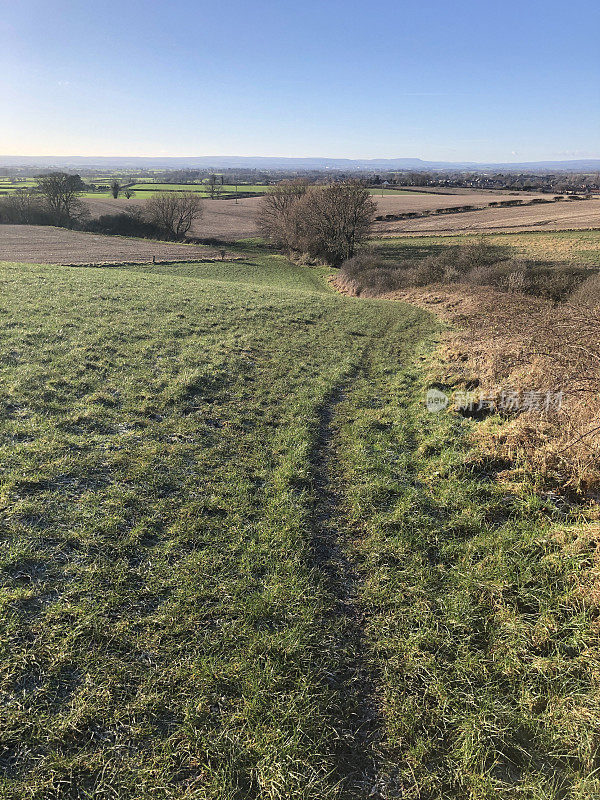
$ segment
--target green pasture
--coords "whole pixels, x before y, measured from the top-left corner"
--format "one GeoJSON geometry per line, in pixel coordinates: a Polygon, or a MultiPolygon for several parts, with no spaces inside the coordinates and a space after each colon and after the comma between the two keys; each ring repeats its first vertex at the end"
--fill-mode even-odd
{"type": "Polygon", "coordinates": [[[425,410],[426,372],[440,332],[431,316],[405,305],[339,296],[326,285],[327,269],[302,267],[251,243],[239,244],[234,262],[119,268],[77,268],[0,263],[0,504],[2,511],[0,550],[0,798],[11,800],[127,799],[144,800],[354,800],[370,798],[580,800],[599,796],[598,594],[593,588],[596,542],[581,535],[577,516],[538,492],[534,476],[521,476],[508,486],[497,480],[498,466],[476,454],[468,440],[473,421],[425,410]]]}

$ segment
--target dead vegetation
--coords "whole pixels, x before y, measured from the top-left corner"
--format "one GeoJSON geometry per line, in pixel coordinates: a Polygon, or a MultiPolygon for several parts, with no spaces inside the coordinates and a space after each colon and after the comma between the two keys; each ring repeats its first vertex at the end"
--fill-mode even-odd
{"type": "MultiPolygon", "coordinates": [[[[479,427],[481,443],[501,459],[520,460],[568,493],[579,494],[597,491],[600,486],[600,353],[597,343],[600,339],[600,277],[594,275],[581,285],[568,302],[558,303],[486,286],[438,285],[411,288],[386,294],[386,298],[409,302],[432,312],[452,326],[445,334],[434,378],[436,383],[452,396],[470,391],[478,401],[485,398],[480,418],[484,420],[489,400],[497,407],[502,394],[515,393],[523,400],[530,394],[560,396],[561,404],[525,405],[501,413],[507,418],[503,424],[487,423],[479,427]]],[[[353,294],[351,285],[341,277],[333,282],[340,289],[353,294]]]]}

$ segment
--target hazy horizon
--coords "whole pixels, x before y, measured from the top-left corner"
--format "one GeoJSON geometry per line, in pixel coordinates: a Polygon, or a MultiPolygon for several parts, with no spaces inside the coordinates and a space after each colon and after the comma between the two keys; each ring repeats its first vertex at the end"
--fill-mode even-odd
{"type": "Polygon", "coordinates": [[[0,158],[51,159],[109,159],[182,160],[207,159],[211,158],[223,160],[230,159],[248,160],[257,159],[291,160],[296,161],[309,160],[364,162],[403,161],[421,161],[425,163],[452,163],[461,164],[468,163],[485,165],[494,164],[518,165],[524,163],[543,163],[550,162],[563,163],[587,161],[600,161],[600,149],[597,154],[592,154],[584,156],[547,159],[516,159],[504,161],[489,160],[483,161],[476,161],[472,159],[451,160],[430,158],[426,156],[400,155],[386,155],[370,157],[350,157],[334,155],[278,154],[259,155],[255,153],[233,154],[216,153],[212,154],[183,154],[175,155],[152,153],[148,154],[140,153],[116,153],[112,154],[98,153],[85,154],[81,153],[50,153],[46,154],[34,153],[0,153],[0,158]]]}

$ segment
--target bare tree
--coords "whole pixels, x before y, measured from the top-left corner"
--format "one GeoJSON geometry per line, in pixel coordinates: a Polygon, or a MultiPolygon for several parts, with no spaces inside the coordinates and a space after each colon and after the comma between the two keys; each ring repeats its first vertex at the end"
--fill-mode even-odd
{"type": "Polygon", "coordinates": [[[283,181],[266,193],[260,201],[260,208],[257,222],[259,230],[263,236],[277,246],[291,251],[299,249],[300,225],[300,219],[297,210],[298,201],[304,196],[308,188],[306,182],[299,180],[294,181],[283,181]]]}
{"type": "Polygon", "coordinates": [[[121,187],[120,183],[117,179],[113,179],[110,185],[110,190],[112,195],[114,199],[117,199],[121,190],[121,187]]]}
{"type": "Polygon", "coordinates": [[[353,256],[358,245],[368,237],[375,216],[376,206],[367,188],[359,180],[312,188],[298,203],[303,249],[311,255],[337,266],[353,256]]]}
{"type": "Polygon", "coordinates": [[[17,189],[15,192],[0,199],[0,223],[27,224],[47,224],[52,221],[44,205],[42,198],[32,190],[24,189],[17,189]]]}
{"type": "Polygon", "coordinates": [[[220,196],[223,190],[223,178],[213,174],[209,176],[207,183],[207,189],[211,199],[220,196]]]}
{"type": "Polygon", "coordinates": [[[195,220],[201,219],[203,211],[202,199],[195,192],[165,192],[157,194],[145,202],[145,214],[151,221],[162,229],[168,236],[178,239],[183,238],[190,229],[195,220]]]}
{"type": "Polygon", "coordinates": [[[47,208],[55,217],[57,222],[61,224],[67,223],[84,216],[89,213],[87,208],[80,200],[82,193],[86,188],[80,176],[61,172],[54,172],[36,177],[37,185],[37,191],[43,195],[47,208]]]}
{"type": "Polygon", "coordinates": [[[307,188],[305,184],[279,184],[274,191],[266,195],[262,202],[258,222],[262,234],[272,242],[291,251],[305,252],[314,257],[336,266],[353,256],[357,246],[368,237],[375,213],[376,207],[367,188],[357,180],[324,186],[307,188]]]}
{"type": "Polygon", "coordinates": [[[125,198],[129,199],[134,196],[135,196],[135,194],[131,189],[127,188],[123,191],[125,198]]]}

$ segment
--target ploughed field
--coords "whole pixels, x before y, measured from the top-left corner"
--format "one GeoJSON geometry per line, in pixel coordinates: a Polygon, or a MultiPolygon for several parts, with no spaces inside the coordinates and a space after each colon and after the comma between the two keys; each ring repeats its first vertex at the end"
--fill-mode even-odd
{"type": "Polygon", "coordinates": [[[590,540],[579,541],[566,511],[534,491],[526,475],[502,484],[495,465],[472,453],[466,435],[476,422],[424,410],[425,375],[438,332],[431,316],[406,305],[346,298],[330,291],[323,270],[297,266],[256,246],[239,247],[236,262],[88,268],[0,263],[0,454],[1,472],[0,611],[0,798],[36,800],[90,798],[338,800],[364,798],[578,798],[598,796],[598,593],[591,590],[596,562],[590,540]]]}
{"type": "MultiPolygon", "coordinates": [[[[418,192],[390,193],[383,196],[374,193],[378,216],[418,213],[468,205],[474,205],[477,210],[404,220],[380,220],[375,223],[375,232],[379,235],[393,235],[405,233],[440,233],[515,230],[523,230],[600,227],[600,200],[567,200],[522,207],[487,208],[488,203],[519,200],[526,202],[536,199],[550,199],[548,195],[518,192],[455,190],[451,193],[418,192]]],[[[256,218],[260,207],[260,197],[239,198],[237,203],[232,199],[205,199],[203,218],[195,223],[191,234],[202,237],[232,240],[257,236],[256,218]]],[[[144,198],[137,195],[132,199],[89,198],[85,200],[94,216],[116,213],[141,206],[144,198]]]]}
{"type": "Polygon", "coordinates": [[[178,259],[187,260],[209,258],[215,257],[215,250],[198,245],[170,243],[143,239],[101,235],[47,226],[19,225],[0,225],[0,261],[24,261],[32,263],[75,264],[134,262],[149,262],[154,258],[158,260],[178,259]]]}
{"type": "Polygon", "coordinates": [[[384,220],[375,223],[375,231],[380,235],[419,234],[439,234],[469,232],[497,233],[504,231],[553,230],[600,228],[600,198],[585,200],[568,200],[521,207],[485,208],[461,212],[394,221],[384,220]]]}
{"type": "MultiPolygon", "coordinates": [[[[203,206],[203,214],[202,219],[196,221],[190,233],[191,235],[208,238],[217,238],[230,241],[234,241],[241,238],[249,238],[257,235],[256,218],[259,210],[260,196],[250,198],[241,198],[237,201],[226,199],[206,199],[203,206]]],[[[93,216],[119,213],[134,209],[140,209],[143,205],[143,198],[138,195],[131,199],[95,198],[86,198],[85,202],[89,207],[93,216]]]]}

